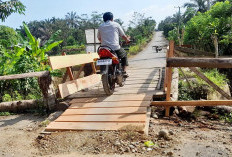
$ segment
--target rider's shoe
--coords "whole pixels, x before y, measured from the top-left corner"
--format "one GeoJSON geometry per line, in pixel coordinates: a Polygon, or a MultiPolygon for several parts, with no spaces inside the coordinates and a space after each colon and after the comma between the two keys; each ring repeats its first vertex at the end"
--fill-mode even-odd
{"type": "Polygon", "coordinates": [[[123,75],[123,77],[126,78],[130,77],[129,76],[124,70],[123,75]]]}

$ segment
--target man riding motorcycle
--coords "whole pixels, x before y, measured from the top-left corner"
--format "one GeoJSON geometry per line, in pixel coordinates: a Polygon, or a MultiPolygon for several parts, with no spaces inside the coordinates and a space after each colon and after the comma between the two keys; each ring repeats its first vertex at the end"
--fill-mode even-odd
{"type": "Polygon", "coordinates": [[[125,77],[129,77],[128,76],[126,73],[126,66],[128,66],[127,52],[122,48],[121,47],[119,43],[119,39],[120,35],[128,44],[130,42],[130,38],[127,36],[125,34],[121,26],[117,23],[113,21],[113,15],[111,12],[107,12],[103,14],[103,19],[104,23],[99,26],[98,31],[98,38],[101,43],[101,46],[107,46],[111,48],[117,55],[121,60],[122,61],[122,65],[125,77]]]}

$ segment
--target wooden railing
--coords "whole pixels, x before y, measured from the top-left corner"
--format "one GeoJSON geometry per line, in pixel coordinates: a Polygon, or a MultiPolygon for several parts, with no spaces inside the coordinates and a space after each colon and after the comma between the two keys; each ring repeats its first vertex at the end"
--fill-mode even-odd
{"type": "MultiPolygon", "coordinates": [[[[209,106],[228,105],[232,105],[232,97],[206,77],[203,73],[199,71],[196,67],[205,68],[232,68],[232,59],[230,58],[195,58],[197,57],[191,58],[186,58],[174,57],[174,53],[176,50],[175,51],[174,41],[170,41],[169,45],[169,49],[166,56],[167,58],[166,68],[165,71],[164,90],[166,97],[166,101],[155,101],[151,102],[151,106],[165,106],[165,116],[169,116],[170,108],[172,106],[209,106]],[[175,67],[187,67],[198,76],[206,82],[218,92],[228,100],[215,100],[195,101],[172,101],[171,98],[171,92],[172,72],[172,68],[175,67]]],[[[182,48],[177,48],[179,52],[180,50],[181,52],[182,48]]],[[[183,49],[187,50],[187,47],[183,49]]],[[[191,50],[192,53],[195,50],[191,50]]],[[[199,52],[201,51],[196,51],[199,52]]]]}
{"type": "MultiPolygon", "coordinates": [[[[56,104],[56,99],[55,92],[53,86],[51,77],[50,72],[46,71],[41,71],[43,72],[36,72],[20,74],[12,75],[0,76],[0,80],[10,80],[27,78],[36,77],[38,78],[38,83],[40,87],[41,91],[43,95],[43,103],[47,106],[47,110],[53,110],[56,104]]],[[[5,111],[21,111],[27,109],[33,108],[37,106],[38,106],[39,101],[37,100],[19,100],[21,101],[5,102],[0,103],[0,111],[4,112],[5,111]]]]}

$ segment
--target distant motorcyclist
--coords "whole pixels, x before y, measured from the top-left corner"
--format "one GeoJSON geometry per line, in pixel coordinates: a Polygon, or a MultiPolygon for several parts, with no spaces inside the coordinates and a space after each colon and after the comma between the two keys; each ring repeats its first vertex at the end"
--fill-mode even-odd
{"type": "Polygon", "coordinates": [[[103,14],[103,17],[104,23],[99,26],[98,33],[98,38],[101,43],[101,46],[106,46],[110,47],[113,51],[115,51],[119,58],[121,59],[125,77],[129,77],[128,76],[126,73],[126,68],[128,65],[127,52],[122,48],[121,47],[119,43],[119,39],[120,35],[128,44],[130,42],[130,38],[127,36],[125,34],[121,26],[117,23],[113,21],[113,15],[111,12],[107,12],[103,14]]]}

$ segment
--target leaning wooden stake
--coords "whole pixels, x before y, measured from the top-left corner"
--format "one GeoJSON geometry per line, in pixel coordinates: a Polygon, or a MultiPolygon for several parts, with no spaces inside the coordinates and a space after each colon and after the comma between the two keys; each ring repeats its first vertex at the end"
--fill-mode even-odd
{"type": "MultiPolygon", "coordinates": [[[[167,90],[166,97],[166,101],[171,101],[171,90],[172,74],[172,67],[167,67],[167,90]]],[[[174,56],[174,41],[170,41],[169,45],[169,49],[168,58],[169,58],[174,56]]],[[[165,108],[165,116],[169,116],[170,111],[170,107],[168,106],[166,107],[165,108]]]]}
{"type": "Polygon", "coordinates": [[[217,91],[223,96],[229,100],[232,100],[232,97],[224,91],[210,80],[201,72],[198,70],[196,70],[198,69],[194,67],[190,67],[188,68],[192,71],[202,79],[206,82],[217,91]]]}

